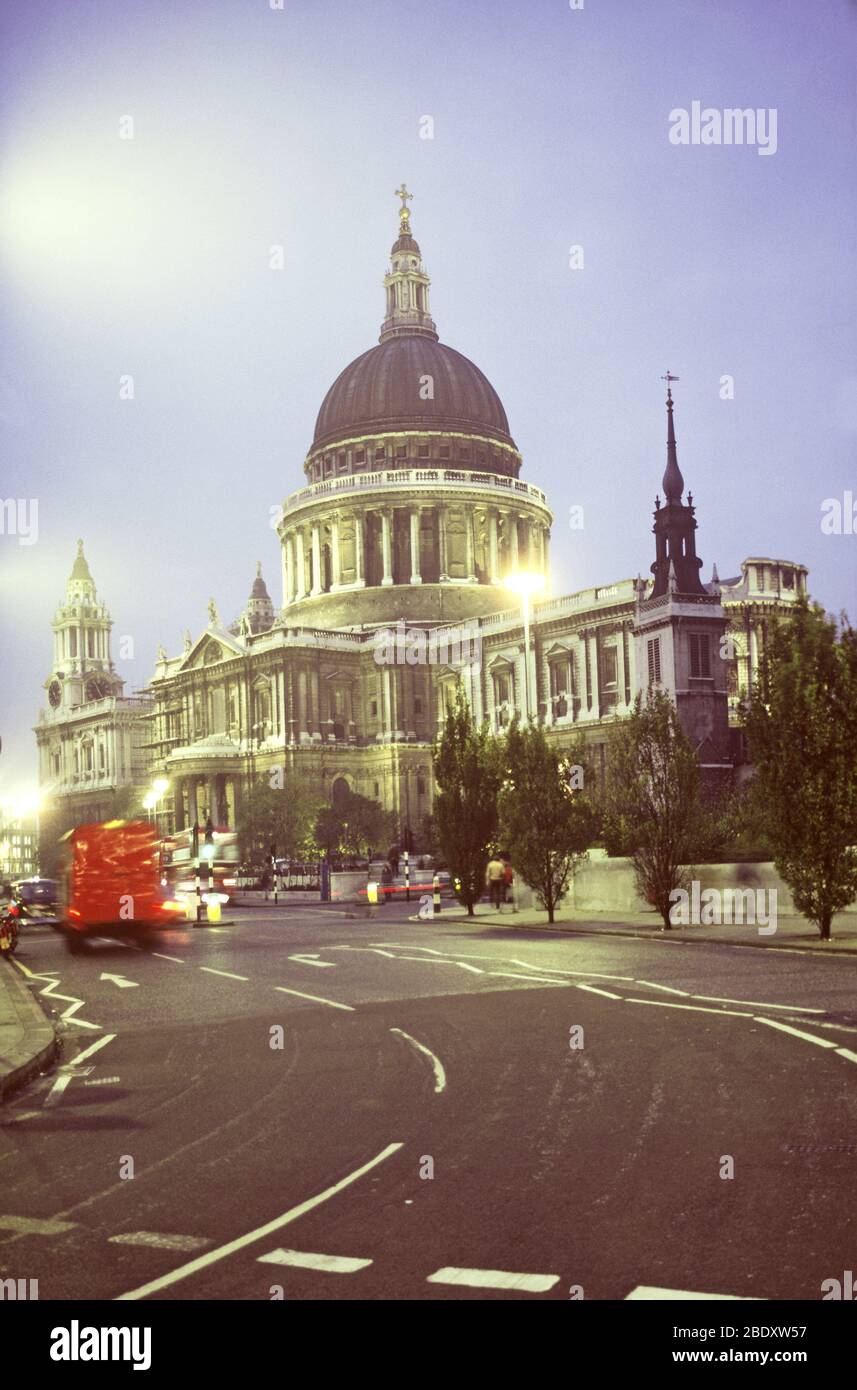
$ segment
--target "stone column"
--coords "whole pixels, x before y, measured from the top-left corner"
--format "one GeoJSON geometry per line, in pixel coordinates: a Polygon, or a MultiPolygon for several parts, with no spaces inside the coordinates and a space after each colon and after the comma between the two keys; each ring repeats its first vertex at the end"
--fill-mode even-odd
{"type": "Polygon", "coordinates": [[[496,510],[492,508],[489,512],[488,518],[489,524],[489,579],[492,584],[498,584],[500,579],[498,532],[498,516],[496,510]]]}
{"type": "Polygon", "coordinates": [[[386,508],[381,510],[382,534],[382,562],[383,566],[382,585],[386,586],[393,585],[392,559],[391,511],[386,508]]]}
{"type": "Polygon", "coordinates": [[[295,533],[297,582],[294,596],[296,601],[306,597],[306,567],[304,543],[304,531],[299,527],[295,533]]]}
{"type": "Polygon", "coordinates": [[[550,568],[549,548],[550,534],[549,529],[546,525],[542,527],[542,545],[543,571],[546,582],[549,578],[550,568]]]}
{"type": "Polygon", "coordinates": [[[314,596],[322,593],[322,572],[320,526],[317,522],[312,524],[311,533],[312,575],[310,594],[314,596]]]}
{"type": "Polygon", "coordinates": [[[624,630],[620,628],[617,634],[616,646],[617,650],[617,705],[625,705],[625,687],[626,683],[624,630]]]}
{"type": "Polygon", "coordinates": [[[438,531],[439,565],[439,577],[441,582],[448,580],[447,518],[448,512],[444,505],[437,508],[438,531]]]}
{"type": "Polygon", "coordinates": [[[475,563],[474,511],[472,506],[465,506],[465,539],[466,561],[466,577],[468,582],[476,582],[475,563]]]}
{"type": "Polygon", "coordinates": [[[198,818],[199,814],[197,796],[197,779],[193,777],[187,780],[188,812],[189,824],[192,826],[198,824],[198,818]]]}
{"type": "Polygon", "coordinates": [[[317,668],[313,668],[310,673],[310,684],[312,700],[312,717],[315,727],[313,731],[313,737],[315,734],[322,735],[322,718],[319,683],[319,674],[317,668]]]}
{"type": "Polygon", "coordinates": [[[510,566],[512,574],[517,573],[519,566],[518,540],[517,523],[517,516],[513,513],[509,511],[506,515],[506,520],[509,536],[509,546],[510,566]]]}
{"type": "Polygon", "coordinates": [[[590,672],[592,688],[592,704],[594,717],[600,717],[601,713],[600,698],[600,677],[599,662],[600,652],[599,631],[597,627],[591,635],[590,660],[590,672]]]}
{"type": "Polygon", "coordinates": [[[749,667],[750,689],[757,678],[759,669],[759,647],[757,630],[751,619],[750,630],[749,653],[749,667]]]}
{"type": "Polygon", "coordinates": [[[298,672],[298,699],[297,732],[298,742],[302,743],[308,740],[307,697],[307,674],[305,669],[301,668],[298,672]]]}
{"type": "Polygon", "coordinates": [[[294,574],[293,539],[288,533],[284,538],[283,545],[284,579],[284,607],[291,603],[295,593],[294,574]]]}
{"type": "Polygon", "coordinates": [[[338,512],[333,518],[331,524],[331,590],[338,589],[341,581],[340,533],[340,516],[338,512]]]}
{"type": "Polygon", "coordinates": [[[354,513],[355,559],[355,571],[356,585],[364,588],[366,583],[365,570],[364,527],[364,516],[360,510],[354,513]]]}
{"type": "Polygon", "coordinates": [[[410,580],[411,584],[422,584],[420,557],[420,510],[417,506],[410,511],[410,540],[411,562],[411,573],[410,580]]]}

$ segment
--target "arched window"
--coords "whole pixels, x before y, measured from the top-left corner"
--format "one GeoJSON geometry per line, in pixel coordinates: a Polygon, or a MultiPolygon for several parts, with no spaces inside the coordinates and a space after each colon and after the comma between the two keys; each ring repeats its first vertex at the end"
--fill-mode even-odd
{"type": "Polygon", "coordinates": [[[333,783],[331,793],[331,803],[334,808],[341,807],[349,798],[351,794],[351,789],[347,780],[343,777],[337,777],[333,783]]]}

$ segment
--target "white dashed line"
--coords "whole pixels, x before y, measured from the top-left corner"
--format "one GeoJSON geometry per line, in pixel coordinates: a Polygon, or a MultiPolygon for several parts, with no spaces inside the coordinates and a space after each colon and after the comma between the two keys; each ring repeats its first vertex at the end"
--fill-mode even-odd
{"type": "Polygon", "coordinates": [[[199,969],[208,973],[212,973],[219,976],[245,982],[249,982],[249,977],[242,976],[229,972],[210,967],[200,966],[199,969]]]}
{"type": "Polygon", "coordinates": [[[336,968],[335,963],[324,961],[303,955],[293,955],[288,958],[298,963],[319,968],[336,968]]]}
{"type": "Polygon", "coordinates": [[[284,987],[276,986],[274,988],[281,992],[296,996],[313,1002],[348,1011],[355,1011],[354,1007],[352,1006],[284,987]]]}
{"type": "Polygon", "coordinates": [[[626,1297],[625,1301],[696,1300],[741,1301],[767,1301],[750,1296],[717,1294],[680,1290],[655,1286],[636,1286],[626,1297]]]}
{"type": "Polygon", "coordinates": [[[525,1292],[546,1292],[557,1284],[560,1276],[516,1273],[496,1270],[443,1267],[427,1278],[427,1282],[481,1288],[492,1288],[525,1292]]]}
{"type": "Polygon", "coordinates": [[[584,983],[576,983],[573,987],[589,992],[614,1000],[621,1000],[623,997],[584,983]]]}
{"type": "Polygon", "coordinates": [[[118,1297],[117,1301],[138,1301],[153,1293],[170,1286],[248,1246],[280,1229],[336,1195],[403,1147],[402,1142],[393,1142],[373,1158],[336,1183],[266,1224],[214,1250],[200,1256],[171,1272],[118,1297]]]}
{"type": "Polygon", "coordinates": [[[837,1055],[843,1056],[848,1060],[854,1063],[857,1063],[857,1053],[845,1048],[836,1048],[837,1055]]]}
{"type": "Polygon", "coordinates": [[[757,1001],[751,1001],[713,996],[708,996],[693,994],[693,998],[708,1002],[715,1002],[741,1004],[748,1008],[758,1007],[783,1009],[792,1012],[798,1012],[814,1014],[823,1014],[825,1009],[757,1001]]]}
{"type": "Polygon", "coordinates": [[[174,957],[153,951],[151,954],[156,957],[176,963],[186,963],[184,959],[174,957]]]}
{"type": "Polygon", "coordinates": [[[211,1244],[210,1238],[173,1234],[165,1234],[154,1232],[139,1231],[107,1237],[110,1243],[184,1252],[199,1249],[211,1244]]]}
{"type": "Polygon", "coordinates": [[[389,1031],[402,1037],[414,1047],[428,1057],[431,1062],[435,1078],[435,1093],[441,1093],[446,1087],[446,1076],[444,1068],[439,1059],[423,1044],[401,1029],[393,1027],[389,1031]]]}
{"type": "MultiPolygon", "coordinates": [[[[637,984],[666,992],[685,997],[691,997],[689,991],[687,991],[642,979],[637,979],[632,982],[637,984]]],[[[701,996],[692,995],[696,998],[701,996]]],[[[731,1001],[734,1002],[742,1002],[740,1001],[731,1001]]]]}
{"type": "Polygon", "coordinates": [[[104,1036],[87,1047],[72,1060],[69,1065],[76,1068],[85,1060],[113,1040],[118,1035],[112,1034],[105,1034],[104,1036]]]}
{"type": "Polygon", "coordinates": [[[56,1079],[50,1091],[43,1102],[44,1109],[58,1104],[62,1097],[64,1091],[70,1083],[73,1078],[73,1072],[68,1072],[59,1075],[56,1079]]]}
{"type": "Polygon", "coordinates": [[[768,1019],[760,1016],[754,1017],[754,1021],[765,1024],[778,1030],[825,1048],[838,1050],[836,1042],[825,1038],[819,1038],[785,1024],[778,1020],[768,1019]]]}
{"type": "Polygon", "coordinates": [[[20,1235],[32,1235],[51,1236],[60,1235],[75,1228],[77,1223],[65,1221],[24,1217],[17,1215],[0,1214],[0,1230],[8,1231],[20,1235]]]}
{"type": "Polygon", "coordinates": [[[374,1261],[367,1259],[308,1253],[287,1249],[278,1249],[259,1257],[258,1262],[337,1273],[354,1273],[371,1265],[374,1261]]]}
{"type": "Polygon", "coordinates": [[[722,1016],[730,1016],[753,1017],[753,1015],[746,1011],[707,1008],[702,1006],[676,1003],[667,1001],[633,998],[628,997],[625,1001],[649,1006],[670,1008],[701,1012],[722,1016]]]}

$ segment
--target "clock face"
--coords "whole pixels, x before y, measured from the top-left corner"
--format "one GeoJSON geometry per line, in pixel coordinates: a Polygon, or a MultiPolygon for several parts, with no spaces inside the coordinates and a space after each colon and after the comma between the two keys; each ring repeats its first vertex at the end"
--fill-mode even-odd
{"type": "Polygon", "coordinates": [[[87,679],[85,686],[85,693],[86,699],[92,701],[100,699],[110,694],[111,690],[110,682],[104,676],[93,676],[87,679]]]}
{"type": "Polygon", "coordinates": [[[48,691],[49,702],[53,708],[57,708],[61,700],[61,687],[58,679],[51,680],[48,691]]]}

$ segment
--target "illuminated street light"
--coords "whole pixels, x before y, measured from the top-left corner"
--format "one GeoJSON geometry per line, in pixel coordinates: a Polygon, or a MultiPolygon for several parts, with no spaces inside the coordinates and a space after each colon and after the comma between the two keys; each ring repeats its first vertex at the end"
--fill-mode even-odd
{"type": "Polygon", "coordinates": [[[165,778],[161,777],[154,780],[152,787],[153,792],[156,793],[157,799],[161,798],[169,787],[169,781],[165,778]]]}
{"type": "Polygon", "coordinates": [[[524,722],[528,721],[530,716],[530,699],[529,695],[530,681],[529,671],[530,653],[530,606],[532,597],[545,589],[545,580],[543,575],[534,572],[518,571],[509,576],[504,582],[505,586],[521,598],[524,633],[524,722]]]}

